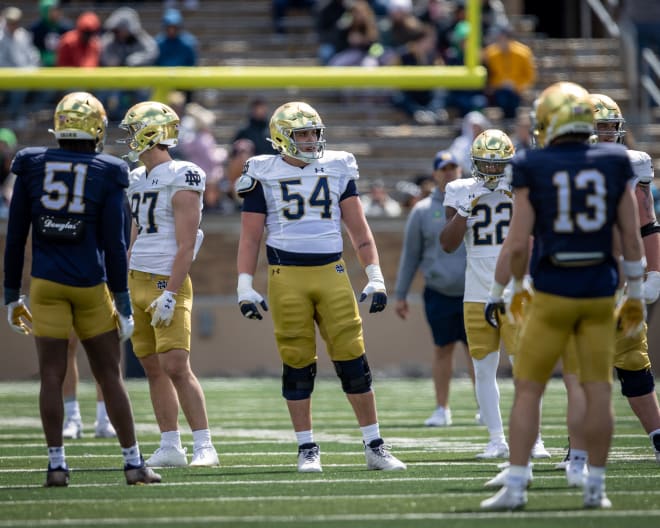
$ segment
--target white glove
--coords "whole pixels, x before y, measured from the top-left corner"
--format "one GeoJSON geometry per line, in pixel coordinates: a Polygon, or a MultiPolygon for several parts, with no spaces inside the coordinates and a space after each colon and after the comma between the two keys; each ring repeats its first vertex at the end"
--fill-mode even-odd
{"type": "Polygon", "coordinates": [[[373,264],[366,266],[365,271],[369,280],[366,286],[363,290],[359,298],[359,302],[363,302],[368,296],[372,295],[372,302],[369,311],[371,313],[379,312],[384,310],[387,304],[387,299],[386,288],[380,266],[376,264],[373,264]]]}
{"type": "Polygon", "coordinates": [[[118,330],[120,342],[123,342],[129,339],[132,335],[135,327],[133,315],[127,317],[120,315],[122,314],[117,313],[118,330]]]}
{"type": "Polygon", "coordinates": [[[253,276],[246,273],[241,273],[238,278],[237,293],[238,301],[241,312],[244,317],[251,319],[261,320],[263,317],[258,308],[259,304],[264,311],[268,311],[268,307],[264,299],[252,286],[253,276]]]}
{"type": "Polygon", "coordinates": [[[642,294],[645,304],[652,304],[657,301],[657,300],[660,295],[660,272],[656,271],[648,271],[646,280],[643,283],[642,290],[642,294]]]}
{"type": "Polygon", "coordinates": [[[175,293],[166,290],[157,298],[151,304],[145,311],[152,315],[151,326],[158,328],[166,327],[170,325],[174,315],[174,311],[176,303],[175,293]]]}
{"type": "Polygon", "coordinates": [[[8,323],[14,332],[24,335],[32,334],[32,328],[27,324],[32,322],[32,315],[25,303],[25,296],[20,296],[18,300],[10,303],[7,305],[8,311],[8,323]]]}

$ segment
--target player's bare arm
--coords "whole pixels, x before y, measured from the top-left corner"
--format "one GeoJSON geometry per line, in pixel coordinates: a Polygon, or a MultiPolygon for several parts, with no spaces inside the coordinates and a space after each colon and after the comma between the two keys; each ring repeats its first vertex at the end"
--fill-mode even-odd
{"type": "Polygon", "coordinates": [[[374,238],[363,211],[361,202],[357,196],[352,196],[341,201],[340,206],[342,214],[342,218],[347,230],[350,239],[360,262],[363,267],[373,264],[379,265],[379,258],[374,238]]]}
{"type": "Polygon", "coordinates": [[[467,228],[467,217],[457,214],[457,209],[447,206],[445,210],[446,217],[448,221],[440,236],[440,242],[442,249],[446,252],[450,253],[456,250],[461,244],[467,228]]]}
{"type": "Polygon", "coordinates": [[[198,229],[201,221],[201,212],[199,206],[199,193],[195,191],[182,190],[175,193],[172,200],[175,224],[175,233],[177,244],[177,252],[173,261],[172,270],[168,283],[168,290],[174,292],[178,291],[189,272],[193,259],[195,243],[198,229]]]}
{"type": "Polygon", "coordinates": [[[514,207],[511,221],[507,237],[507,241],[511,255],[510,264],[511,273],[516,281],[522,281],[527,269],[529,254],[529,245],[531,232],[535,219],[535,214],[533,209],[529,200],[529,188],[515,189],[515,199],[516,207],[514,207]]]}
{"type": "Polygon", "coordinates": [[[245,273],[253,276],[256,271],[257,261],[263,235],[266,216],[264,214],[251,212],[243,212],[241,215],[241,229],[237,257],[237,267],[238,273],[245,273]]]}

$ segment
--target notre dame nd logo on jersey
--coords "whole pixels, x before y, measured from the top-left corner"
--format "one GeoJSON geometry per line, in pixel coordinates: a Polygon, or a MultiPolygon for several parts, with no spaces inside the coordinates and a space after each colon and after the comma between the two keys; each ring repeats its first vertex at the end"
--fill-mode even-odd
{"type": "Polygon", "coordinates": [[[191,169],[192,170],[188,170],[185,174],[185,181],[189,186],[193,186],[198,187],[201,183],[201,178],[200,174],[196,171],[191,169]]]}

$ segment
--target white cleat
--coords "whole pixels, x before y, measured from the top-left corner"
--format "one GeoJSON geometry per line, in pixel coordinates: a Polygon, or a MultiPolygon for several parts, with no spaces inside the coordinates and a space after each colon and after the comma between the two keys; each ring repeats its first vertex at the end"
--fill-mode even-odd
{"type": "MultiPolygon", "coordinates": [[[[484,487],[491,488],[499,488],[506,485],[506,478],[508,474],[509,468],[505,467],[493,478],[484,484],[484,487]]],[[[532,466],[530,465],[527,469],[527,485],[528,489],[531,485],[533,480],[533,475],[532,466]]]]}
{"type": "Polygon", "coordinates": [[[174,446],[158,448],[150,458],[145,461],[146,465],[152,467],[182,467],[187,465],[186,449],[181,449],[174,446]]]}
{"type": "Polygon", "coordinates": [[[212,467],[219,466],[219,459],[217,453],[215,449],[211,444],[207,446],[198,448],[193,450],[193,455],[189,466],[200,467],[212,467]]]}
{"type": "Polygon", "coordinates": [[[537,439],[532,449],[531,454],[531,458],[536,459],[544,459],[552,457],[545,447],[543,440],[537,439]]]}
{"type": "Polygon", "coordinates": [[[566,467],[565,470],[567,481],[569,487],[584,488],[588,474],[588,468],[586,464],[579,468],[569,462],[566,467]]]}
{"type": "Polygon", "coordinates": [[[63,425],[62,434],[63,438],[72,439],[77,439],[82,438],[83,434],[83,428],[82,423],[80,417],[76,418],[67,418],[63,425]]]}
{"type": "Polygon", "coordinates": [[[96,421],[94,425],[95,429],[95,438],[113,438],[117,436],[116,431],[112,425],[109,420],[103,420],[100,422],[96,421]]]}
{"type": "Polygon", "coordinates": [[[299,446],[298,451],[298,472],[305,473],[318,473],[322,472],[322,468],[320,458],[320,449],[318,445],[314,443],[307,443],[299,446]]]}
{"type": "Polygon", "coordinates": [[[605,487],[604,484],[600,486],[593,486],[585,485],[583,494],[584,502],[583,501],[584,508],[593,509],[601,508],[606,509],[611,508],[612,504],[605,494],[605,487]]]}
{"type": "Polygon", "coordinates": [[[390,446],[387,446],[382,439],[378,439],[371,442],[368,446],[365,444],[365,452],[367,467],[370,470],[382,470],[386,471],[397,470],[406,470],[406,465],[395,457],[389,452],[390,446]]]}
{"type": "Polygon", "coordinates": [[[451,410],[447,408],[441,407],[437,407],[433,414],[429,418],[425,420],[424,425],[430,427],[437,427],[450,426],[452,423],[452,419],[451,410]]]}
{"type": "Polygon", "coordinates": [[[475,458],[483,459],[508,458],[509,454],[509,450],[508,446],[506,442],[496,442],[490,441],[487,445],[484,452],[477,454],[475,458]]]}
{"type": "Polygon", "coordinates": [[[496,511],[516,510],[524,507],[527,502],[527,494],[525,489],[521,488],[516,488],[504,486],[492,497],[481,502],[480,507],[485,510],[496,511]]]}

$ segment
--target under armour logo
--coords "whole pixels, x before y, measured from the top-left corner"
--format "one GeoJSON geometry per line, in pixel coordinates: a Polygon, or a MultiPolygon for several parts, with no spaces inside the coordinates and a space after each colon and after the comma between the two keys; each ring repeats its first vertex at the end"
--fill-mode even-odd
{"type": "Polygon", "coordinates": [[[156,179],[152,179],[151,184],[153,186],[154,186],[158,185],[158,181],[160,180],[156,179]]]}
{"type": "Polygon", "coordinates": [[[343,273],[345,270],[343,265],[341,264],[337,264],[335,267],[336,272],[341,273],[343,273]]]}
{"type": "Polygon", "coordinates": [[[190,186],[199,186],[201,183],[201,177],[199,173],[193,170],[189,170],[189,171],[185,173],[185,182],[190,186]]]}
{"type": "Polygon", "coordinates": [[[156,284],[157,289],[162,290],[166,289],[167,285],[168,284],[166,280],[158,280],[156,284]]]}
{"type": "Polygon", "coordinates": [[[273,268],[271,272],[271,276],[276,275],[274,274],[278,274],[280,273],[280,269],[278,268],[273,268]]]}
{"type": "Polygon", "coordinates": [[[315,173],[323,173],[325,172],[323,167],[319,168],[315,168],[315,173]]]}

